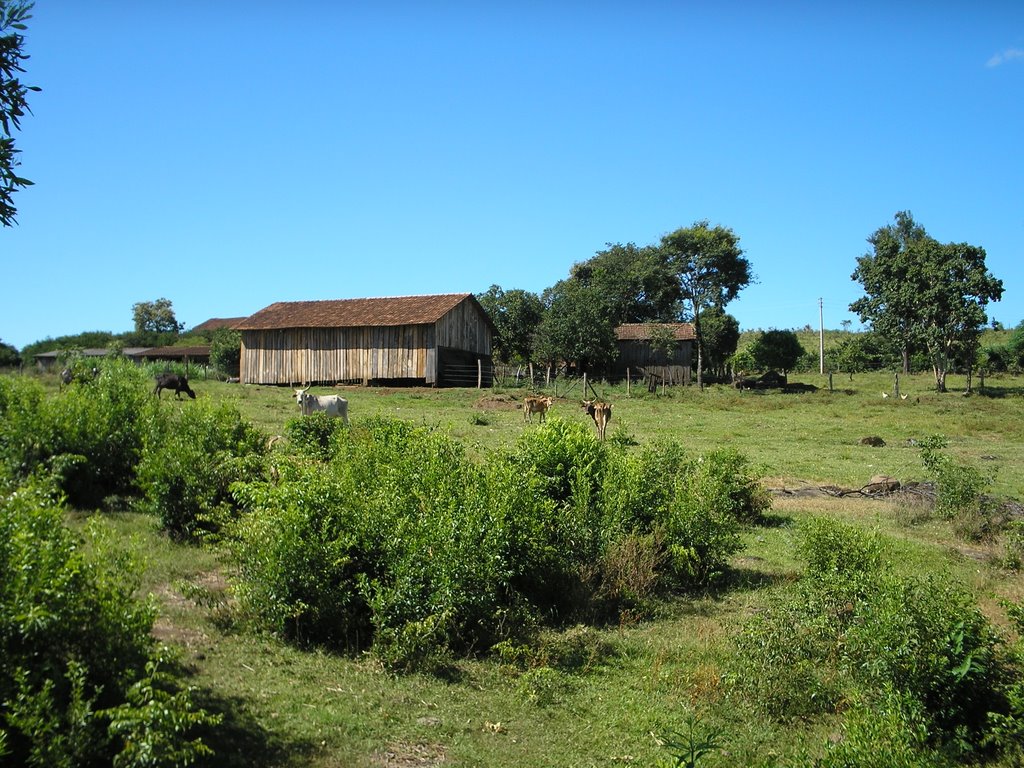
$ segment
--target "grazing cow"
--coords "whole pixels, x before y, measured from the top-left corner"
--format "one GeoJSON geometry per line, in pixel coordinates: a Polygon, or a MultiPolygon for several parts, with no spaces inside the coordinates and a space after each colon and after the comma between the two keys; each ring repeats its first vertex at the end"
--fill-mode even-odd
{"type": "Polygon", "coordinates": [[[165,373],[157,376],[154,392],[158,397],[162,397],[162,389],[174,390],[176,398],[180,400],[181,393],[185,392],[190,398],[195,399],[197,394],[190,388],[186,376],[172,373],[165,373]]]}
{"type": "Polygon", "coordinates": [[[315,412],[323,412],[330,417],[341,417],[345,424],[349,424],[348,413],[348,402],[345,398],[335,395],[325,395],[319,396],[307,393],[308,387],[304,389],[295,389],[296,399],[302,415],[308,415],[315,412]]]}
{"type": "Polygon", "coordinates": [[[524,420],[528,420],[532,423],[532,413],[538,413],[540,417],[540,422],[545,422],[546,418],[546,413],[554,401],[550,396],[527,396],[523,402],[524,420]]]}
{"type": "Polygon", "coordinates": [[[612,404],[604,402],[592,400],[583,400],[582,405],[583,409],[587,414],[591,416],[597,428],[600,439],[604,440],[608,423],[611,419],[612,415],[612,404]]]}
{"type": "Polygon", "coordinates": [[[69,367],[65,367],[60,374],[60,387],[61,391],[65,386],[68,386],[74,381],[74,375],[72,369],[69,367]]]}

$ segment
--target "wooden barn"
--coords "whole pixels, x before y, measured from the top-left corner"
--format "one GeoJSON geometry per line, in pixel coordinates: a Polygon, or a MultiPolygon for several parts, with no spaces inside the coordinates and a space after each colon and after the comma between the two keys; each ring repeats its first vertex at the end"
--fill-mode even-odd
{"type": "Polygon", "coordinates": [[[492,379],[492,340],[495,328],[488,315],[472,294],[457,294],[274,303],[235,325],[241,334],[240,379],[242,383],[292,385],[347,383],[446,386],[490,386],[492,379]]]}
{"type": "Polygon", "coordinates": [[[647,376],[653,374],[665,378],[670,381],[681,381],[689,385],[693,345],[696,339],[693,325],[689,323],[632,323],[618,326],[615,330],[619,355],[616,363],[622,374],[647,376]],[[652,344],[652,337],[658,333],[657,329],[666,329],[672,332],[675,342],[675,347],[670,356],[666,356],[663,350],[657,349],[652,344]]]}

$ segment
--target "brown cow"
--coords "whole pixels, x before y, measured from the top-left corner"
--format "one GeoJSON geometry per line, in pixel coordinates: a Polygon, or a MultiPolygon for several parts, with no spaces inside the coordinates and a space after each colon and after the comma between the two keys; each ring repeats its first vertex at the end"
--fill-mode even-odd
{"type": "Polygon", "coordinates": [[[524,420],[528,420],[532,423],[532,413],[539,413],[541,423],[545,422],[546,418],[546,413],[554,401],[550,396],[527,396],[523,402],[524,420]]]}
{"type": "Polygon", "coordinates": [[[592,400],[584,400],[582,403],[583,410],[591,416],[597,428],[600,439],[604,440],[608,423],[611,419],[612,415],[612,404],[600,401],[592,400]]]}

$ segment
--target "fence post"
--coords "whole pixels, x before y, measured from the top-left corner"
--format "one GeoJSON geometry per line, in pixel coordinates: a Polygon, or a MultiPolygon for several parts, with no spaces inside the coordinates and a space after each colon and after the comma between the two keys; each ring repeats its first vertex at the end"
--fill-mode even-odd
{"type": "Polygon", "coordinates": [[[482,361],[478,357],[477,362],[477,389],[482,389],[482,361]]]}
{"type": "Polygon", "coordinates": [[[626,370],[627,380],[627,397],[631,396],[630,395],[631,370],[628,366],[626,370]]]}

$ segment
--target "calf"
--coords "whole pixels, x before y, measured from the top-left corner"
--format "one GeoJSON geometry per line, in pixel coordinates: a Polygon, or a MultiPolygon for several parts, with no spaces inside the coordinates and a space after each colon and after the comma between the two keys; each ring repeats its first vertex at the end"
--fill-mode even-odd
{"type": "Polygon", "coordinates": [[[584,400],[582,403],[583,410],[592,418],[597,428],[600,439],[604,440],[608,423],[611,419],[612,413],[612,404],[593,400],[584,400]]]}
{"type": "Polygon", "coordinates": [[[540,422],[545,422],[546,418],[546,413],[552,404],[553,400],[550,396],[527,396],[523,402],[524,420],[528,420],[532,423],[532,413],[538,413],[540,417],[540,422]]]}
{"type": "Polygon", "coordinates": [[[327,395],[319,396],[307,393],[308,387],[304,389],[295,389],[296,399],[302,415],[309,415],[315,412],[323,412],[330,417],[341,417],[345,424],[349,424],[348,413],[348,402],[345,398],[335,395],[327,395]]]}
{"type": "Polygon", "coordinates": [[[160,399],[163,389],[175,390],[176,399],[180,399],[181,392],[185,392],[190,398],[195,399],[197,394],[190,388],[186,376],[172,373],[165,373],[157,376],[154,392],[160,399]]]}

